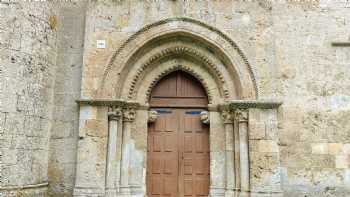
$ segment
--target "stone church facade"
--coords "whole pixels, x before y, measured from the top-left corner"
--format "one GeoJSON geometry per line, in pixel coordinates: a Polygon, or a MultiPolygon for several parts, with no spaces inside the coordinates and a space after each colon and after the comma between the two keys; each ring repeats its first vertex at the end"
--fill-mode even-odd
{"type": "Polygon", "coordinates": [[[350,2],[345,0],[295,1],[174,0],[154,1],[139,0],[43,1],[6,1],[0,1],[0,74],[1,78],[0,139],[0,196],[93,196],[210,196],[289,197],[350,196],[350,123],[350,2]]]}

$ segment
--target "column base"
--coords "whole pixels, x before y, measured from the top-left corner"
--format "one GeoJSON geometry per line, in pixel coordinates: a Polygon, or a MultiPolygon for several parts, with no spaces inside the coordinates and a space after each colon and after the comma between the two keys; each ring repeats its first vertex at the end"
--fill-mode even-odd
{"type": "Polygon", "coordinates": [[[105,193],[104,189],[98,188],[88,188],[80,187],[76,187],[75,189],[74,187],[73,196],[76,197],[87,197],[85,196],[94,197],[100,197],[105,195],[105,193]]]}
{"type": "Polygon", "coordinates": [[[238,192],[233,190],[234,189],[230,190],[226,190],[225,193],[225,197],[238,197],[238,192]]]}
{"type": "Polygon", "coordinates": [[[117,189],[113,188],[106,188],[105,195],[105,197],[113,197],[117,196],[117,189]]]}
{"type": "Polygon", "coordinates": [[[209,197],[225,197],[225,188],[212,186],[210,188],[209,197]]]}
{"type": "Polygon", "coordinates": [[[120,189],[118,194],[116,195],[119,197],[131,197],[131,191],[129,186],[120,186],[120,189]]]}

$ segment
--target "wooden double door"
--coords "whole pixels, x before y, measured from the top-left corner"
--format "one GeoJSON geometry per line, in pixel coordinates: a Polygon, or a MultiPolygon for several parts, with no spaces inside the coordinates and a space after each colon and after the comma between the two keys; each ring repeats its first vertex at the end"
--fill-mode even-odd
{"type": "Polygon", "coordinates": [[[157,109],[159,116],[155,122],[149,125],[148,134],[147,176],[147,193],[148,197],[155,197],[172,196],[176,197],[191,196],[208,196],[209,190],[210,169],[209,168],[209,129],[207,125],[203,124],[200,120],[200,109],[159,108],[157,109]]]}

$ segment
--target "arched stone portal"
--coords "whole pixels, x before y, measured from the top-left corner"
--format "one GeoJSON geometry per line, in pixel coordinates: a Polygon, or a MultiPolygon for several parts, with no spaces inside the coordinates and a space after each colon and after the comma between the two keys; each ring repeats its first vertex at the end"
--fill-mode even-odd
{"type": "Polygon", "coordinates": [[[105,68],[104,73],[99,82],[99,89],[93,98],[79,100],[80,106],[80,121],[76,186],[74,192],[75,196],[95,195],[100,196],[146,196],[147,151],[148,121],[154,121],[156,115],[154,111],[150,111],[150,97],[153,87],[165,76],[173,72],[184,72],[194,77],[203,87],[208,97],[208,103],[205,108],[209,111],[203,114],[203,120],[209,124],[210,179],[209,196],[223,196],[248,195],[255,196],[271,194],[275,196],[281,195],[280,185],[279,158],[277,127],[277,107],[282,103],[271,101],[264,101],[258,100],[259,88],[255,79],[253,69],[238,46],[226,35],[213,27],[209,26],[202,22],[187,18],[175,18],[164,20],[147,26],[134,34],[118,49],[113,53],[105,68]],[[99,125],[92,128],[106,134],[104,143],[96,145],[94,136],[90,134],[91,130],[89,123],[97,120],[99,125]],[[257,165],[267,153],[272,159],[265,163],[263,169],[257,165]],[[102,149],[99,155],[94,154],[92,147],[98,147],[102,149]],[[260,173],[264,173],[264,179],[257,178],[260,173]],[[271,149],[261,151],[260,147],[268,147],[271,149]]]}

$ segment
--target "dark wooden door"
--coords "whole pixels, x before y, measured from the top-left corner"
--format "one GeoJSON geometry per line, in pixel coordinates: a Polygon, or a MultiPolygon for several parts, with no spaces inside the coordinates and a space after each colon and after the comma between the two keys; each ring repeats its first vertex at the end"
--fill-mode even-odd
{"type": "Polygon", "coordinates": [[[150,106],[158,111],[159,116],[155,122],[149,125],[148,134],[147,176],[147,194],[149,197],[178,196],[182,197],[186,196],[208,196],[209,192],[209,130],[208,126],[201,123],[200,118],[200,112],[207,108],[208,100],[206,93],[200,82],[190,75],[181,71],[177,71],[166,76],[156,84],[152,91],[150,99],[150,106]]]}
{"type": "Polygon", "coordinates": [[[202,123],[199,116],[200,110],[190,110],[187,109],[179,111],[179,125],[180,129],[179,144],[180,155],[179,162],[180,171],[179,172],[179,196],[193,197],[204,196],[208,196],[209,192],[209,182],[210,178],[209,161],[209,131],[208,126],[202,123]]]}
{"type": "Polygon", "coordinates": [[[148,140],[147,175],[147,193],[149,197],[176,196],[208,196],[209,190],[209,131],[208,126],[201,123],[199,113],[203,110],[197,109],[158,109],[160,115],[155,123],[149,126],[148,140]]]}
{"type": "Polygon", "coordinates": [[[157,120],[157,121],[149,126],[148,137],[148,144],[147,167],[147,193],[149,197],[154,196],[160,197],[161,196],[178,197],[178,185],[177,187],[178,179],[179,168],[178,157],[179,151],[178,146],[179,128],[178,121],[179,123],[179,118],[177,113],[172,111],[167,110],[165,114],[164,112],[157,120]]]}

